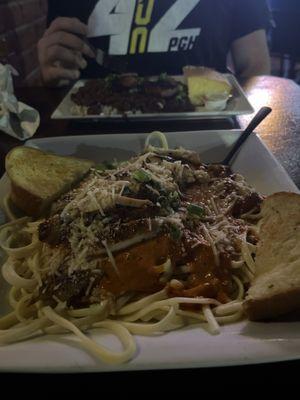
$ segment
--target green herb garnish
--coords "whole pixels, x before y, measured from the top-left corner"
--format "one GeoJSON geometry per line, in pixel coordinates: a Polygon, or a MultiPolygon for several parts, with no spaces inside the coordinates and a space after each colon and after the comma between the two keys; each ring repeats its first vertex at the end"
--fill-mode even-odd
{"type": "Polygon", "coordinates": [[[149,174],[145,171],[141,169],[140,170],[136,170],[132,175],[133,178],[137,181],[141,183],[146,183],[151,181],[151,178],[149,174]]]}
{"type": "Polygon", "coordinates": [[[94,166],[94,170],[95,169],[98,171],[102,171],[102,172],[106,170],[107,169],[104,164],[105,163],[100,163],[102,164],[98,164],[94,166]]]}
{"type": "Polygon", "coordinates": [[[178,226],[174,225],[170,225],[169,228],[170,235],[172,239],[177,241],[178,240],[180,239],[182,234],[180,228],[178,226]]]}
{"type": "Polygon", "coordinates": [[[107,75],[104,79],[106,87],[110,88],[112,84],[116,79],[117,81],[118,76],[115,74],[111,74],[107,75]]]}
{"type": "Polygon", "coordinates": [[[112,170],[118,167],[118,162],[116,160],[112,162],[104,161],[101,163],[98,164],[93,168],[99,171],[112,170]]]}
{"type": "Polygon", "coordinates": [[[198,205],[190,203],[187,207],[187,210],[190,215],[193,216],[200,218],[204,216],[205,215],[205,211],[204,208],[198,205]]]}
{"type": "Polygon", "coordinates": [[[165,81],[168,77],[167,73],[161,73],[158,78],[159,81],[165,81]]]}
{"type": "Polygon", "coordinates": [[[179,200],[179,195],[177,191],[172,191],[174,192],[170,192],[168,196],[171,202],[172,201],[179,200]]]}
{"type": "Polygon", "coordinates": [[[170,205],[173,209],[178,209],[178,208],[180,205],[180,197],[177,191],[174,191],[169,193],[168,198],[170,205]]]}
{"type": "Polygon", "coordinates": [[[176,101],[180,102],[184,101],[184,100],[186,97],[184,93],[183,92],[179,92],[181,93],[178,93],[176,97],[175,96],[176,101]]]}

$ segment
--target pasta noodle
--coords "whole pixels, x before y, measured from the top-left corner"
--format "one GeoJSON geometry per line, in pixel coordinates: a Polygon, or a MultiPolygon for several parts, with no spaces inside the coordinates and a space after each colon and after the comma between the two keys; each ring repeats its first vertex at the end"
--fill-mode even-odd
{"type": "Polygon", "coordinates": [[[138,352],[133,335],[156,335],[188,325],[205,324],[213,335],[221,332],[220,324],[232,323],[242,318],[242,303],[244,296],[244,285],[251,280],[255,272],[254,256],[257,239],[255,225],[259,219],[259,202],[249,210],[245,209],[245,201],[255,193],[240,176],[231,175],[229,170],[201,165],[196,154],[184,149],[169,150],[165,136],[158,132],[153,132],[146,141],[145,153],[111,170],[102,172],[93,169],[83,183],[53,204],[49,218],[32,221],[27,217],[16,219],[6,198],[5,205],[10,222],[0,227],[0,244],[7,257],[2,267],[3,278],[10,284],[9,301],[12,311],[0,319],[0,344],[5,345],[44,334],[73,333],[83,347],[104,362],[114,364],[129,361],[138,352]],[[118,338],[123,348],[120,352],[116,352],[91,339],[85,331],[100,329],[110,332],[118,338]],[[162,143],[159,149],[150,145],[152,139],[157,139],[162,143]]]}

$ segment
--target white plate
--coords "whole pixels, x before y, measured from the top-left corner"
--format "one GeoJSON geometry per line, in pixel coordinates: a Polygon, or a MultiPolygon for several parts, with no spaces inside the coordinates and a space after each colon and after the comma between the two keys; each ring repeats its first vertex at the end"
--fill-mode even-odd
{"type": "MultiPolygon", "coordinates": [[[[155,120],[178,119],[184,120],[189,119],[227,118],[229,117],[253,113],[254,109],[249,102],[243,90],[236,79],[232,74],[223,74],[226,76],[233,87],[232,97],[228,102],[226,109],[223,111],[209,111],[204,108],[199,107],[198,111],[192,112],[165,113],[139,114],[126,114],[126,119],[142,121],[140,120],[155,120]]],[[[71,111],[75,104],[71,101],[71,94],[75,92],[84,85],[85,81],[83,80],[78,80],[53,113],[51,117],[53,119],[76,119],[91,120],[95,119],[102,120],[120,120],[124,119],[124,115],[114,115],[110,116],[98,115],[90,115],[86,116],[74,115],[71,111]]],[[[182,81],[182,77],[173,77],[175,78],[182,81]]]]}
{"type": "MultiPolygon", "coordinates": [[[[139,351],[133,361],[120,366],[104,365],[80,348],[73,337],[68,335],[44,337],[0,348],[0,370],[11,371],[64,372],[110,371],[115,370],[138,370],[172,368],[201,367],[250,364],[297,359],[300,358],[300,322],[272,323],[256,323],[242,321],[238,323],[222,327],[221,335],[212,336],[200,327],[187,328],[155,337],[136,337],[139,351]]],[[[26,144],[65,155],[74,154],[100,161],[112,159],[116,156],[121,161],[142,150],[146,134],[117,134],[114,135],[64,137],[31,140],[26,144]]],[[[298,190],[286,173],[256,135],[252,135],[237,156],[233,169],[243,174],[251,184],[264,194],[269,194],[282,190],[298,192],[298,190]]],[[[238,136],[240,131],[203,131],[199,132],[171,133],[167,135],[171,147],[180,145],[199,151],[204,161],[216,162],[222,159],[238,136]]],[[[104,333],[94,332],[92,337],[109,345],[116,346],[114,339],[104,333]]],[[[0,281],[0,313],[5,311],[5,299],[3,283],[0,281]]],[[[0,199],[8,191],[7,180],[5,176],[0,180],[0,199]]]]}

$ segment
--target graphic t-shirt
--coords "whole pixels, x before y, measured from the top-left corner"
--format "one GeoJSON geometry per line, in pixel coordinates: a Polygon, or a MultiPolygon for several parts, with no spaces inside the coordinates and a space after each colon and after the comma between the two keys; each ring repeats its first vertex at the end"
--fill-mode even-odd
{"type": "MultiPolygon", "coordinates": [[[[63,0],[49,0],[48,23],[59,16],[76,17],[88,24],[89,39],[94,46],[103,50],[110,56],[125,57],[128,64],[127,70],[131,72],[137,72],[144,75],[157,74],[164,72],[172,74],[180,74],[184,65],[204,65],[218,70],[222,72],[226,71],[226,59],[232,43],[237,39],[257,30],[267,28],[269,21],[268,9],[265,0],[75,0],[71,1],[63,0]]],[[[94,61],[90,61],[88,67],[85,71],[86,76],[101,76],[110,72],[97,65],[94,61]]]]}

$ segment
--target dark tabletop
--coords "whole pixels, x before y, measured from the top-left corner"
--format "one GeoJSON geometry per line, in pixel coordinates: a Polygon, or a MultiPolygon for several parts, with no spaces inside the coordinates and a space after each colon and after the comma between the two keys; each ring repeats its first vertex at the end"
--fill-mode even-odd
{"type": "MultiPolygon", "coordinates": [[[[292,81],[280,78],[267,76],[253,78],[244,82],[243,86],[250,101],[256,110],[265,105],[272,107],[273,113],[256,129],[262,139],[284,167],[295,183],[300,187],[300,88],[292,81]]],[[[15,91],[19,100],[31,105],[39,110],[41,115],[41,124],[34,138],[40,137],[83,134],[99,134],[119,132],[149,132],[153,130],[172,131],[208,129],[230,129],[245,126],[252,116],[239,117],[238,121],[232,120],[200,121],[168,121],[157,123],[133,122],[85,124],[66,121],[51,121],[50,116],[66,92],[66,89],[52,89],[38,87],[34,88],[20,88],[15,91]]],[[[287,362],[255,366],[216,368],[212,373],[210,369],[179,371],[110,374],[110,379],[106,373],[103,379],[113,382],[116,377],[123,382],[134,383],[136,379],[150,380],[154,379],[172,383],[178,378],[187,382],[191,379],[195,383],[200,376],[207,379],[213,375],[220,382],[229,382],[237,373],[246,385],[249,380],[256,379],[262,383],[267,379],[272,379],[273,383],[288,382],[295,377],[299,370],[300,361],[287,362]]],[[[22,143],[0,132],[0,176],[4,171],[4,159],[7,152],[13,147],[22,143]]],[[[92,379],[95,374],[91,374],[90,378],[81,378],[87,381],[92,379]]],[[[23,374],[22,379],[29,381],[23,374]]],[[[6,375],[5,380],[10,378],[6,375]]]]}

